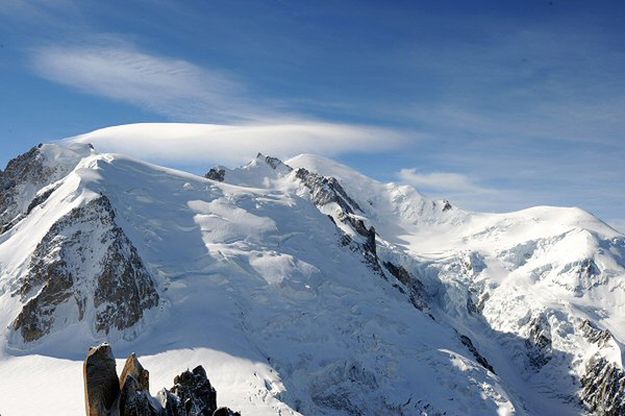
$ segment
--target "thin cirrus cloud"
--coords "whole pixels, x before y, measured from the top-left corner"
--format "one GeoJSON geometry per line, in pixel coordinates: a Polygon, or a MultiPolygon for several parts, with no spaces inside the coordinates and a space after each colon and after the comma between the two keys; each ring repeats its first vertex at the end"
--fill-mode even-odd
{"type": "Polygon", "coordinates": [[[418,188],[431,191],[435,193],[443,192],[460,193],[476,192],[483,193],[491,192],[491,190],[481,186],[476,183],[468,176],[456,173],[442,172],[420,173],[414,169],[403,169],[398,172],[398,176],[403,182],[414,186],[418,188]]]}
{"type": "Polygon", "coordinates": [[[36,73],[44,78],[76,89],[82,92],[121,101],[175,120],[193,121],[208,120],[217,124],[189,124],[163,123],[152,125],[139,124],[101,129],[72,139],[76,141],[88,141],[101,150],[124,153],[150,160],[161,162],[191,164],[210,160],[233,163],[248,159],[259,151],[286,157],[297,153],[310,152],[333,155],[349,152],[369,152],[389,150],[402,145],[408,136],[396,130],[364,125],[320,121],[296,114],[270,111],[252,102],[241,83],[222,72],[205,69],[187,61],[159,56],[140,51],[128,44],[118,42],[112,46],[55,46],[37,49],[32,57],[33,67],[36,73]]]}
{"type": "Polygon", "coordinates": [[[252,120],[260,117],[243,99],[243,89],[240,84],[222,73],[205,69],[186,61],[153,55],[139,51],[131,46],[123,44],[104,46],[99,45],[73,47],[54,46],[37,49],[33,55],[33,68],[37,74],[47,79],[79,90],[83,92],[125,102],[167,117],[191,119],[212,117],[213,119],[252,120]]]}

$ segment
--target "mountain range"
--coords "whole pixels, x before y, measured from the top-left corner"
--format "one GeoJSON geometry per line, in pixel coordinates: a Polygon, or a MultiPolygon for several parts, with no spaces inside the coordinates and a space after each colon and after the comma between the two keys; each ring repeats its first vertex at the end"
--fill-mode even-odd
{"type": "Polygon", "coordinates": [[[583,209],[540,206],[510,213],[468,212],[445,200],[431,200],[409,185],[379,182],[333,160],[306,153],[284,161],[261,153],[242,167],[207,166],[205,177],[163,167],[118,154],[102,153],[83,141],[68,140],[38,146],[12,160],[0,174],[0,375],[0,415],[9,416],[28,414],[77,415],[85,412],[80,369],[88,346],[108,340],[122,356],[136,351],[151,370],[151,385],[164,386],[181,368],[202,365],[224,401],[245,415],[625,415],[625,372],[622,365],[625,336],[625,236],[583,209]]]}

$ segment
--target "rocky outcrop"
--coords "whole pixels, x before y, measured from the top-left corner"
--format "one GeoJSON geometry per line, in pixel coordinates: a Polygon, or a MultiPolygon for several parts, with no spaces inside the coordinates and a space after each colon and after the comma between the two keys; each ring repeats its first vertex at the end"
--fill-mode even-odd
{"type": "Polygon", "coordinates": [[[217,408],[216,399],[216,391],[211,385],[202,366],[198,366],[191,371],[187,370],[174,378],[174,385],[171,389],[171,393],[177,396],[188,416],[211,416],[217,408]]]}
{"type": "Polygon", "coordinates": [[[58,187],[58,184],[53,184],[42,189],[37,193],[28,206],[26,210],[25,215],[30,214],[34,208],[43,204],[58,187]]]}
{"type": "Polygon", "coordinates": [[[530,364],[534,369],[538,370],[550,361],[552,357],[552,350],[551,327],[547,318],[544,314],[540,314],[531,321],[529,326],[528,337],[525,341],[526,347],[528,352],[528,356],[530,364]]]}
{"type": "Polygon", "coordinates": [[[618,416],[625,415],[625,373],[622,368],[618,367],[614,364],[609,362],[604,358],[599,356],[595,356],[587,363],[585,372],[581,380],[582,386],[581,398],[593,414],[604,416],[618,416]]]}
{"type": "Polygon", "coordinates": [[[120,378],[120,384],[124,385],[129,376],[130,377],[134,378],[140,387],[145,391],[149,391],[149,372],[145,369],[142,366],[137,359],[136,354],[132,353],[127,359],[120,378]]]}
{"type": "MultiPolygon", "coordinates": [[[[384,275],[378,259],[376,241],[376,232],[373,226],[367,227],[364,221],[355,214],[358,211],[363,212],[361,208],[356,201],[351,198],[336,178],[324,176],[309,171],[303,168],[300,168],[295,171],[295,177],[300,180],[309,193],[311,200],[319,209],[329,204],[334,203],[340,208],[340,213],[336,215],[336,219],[341,222],[348,225],[360,236],[364,237],[364,241],[359,243],[347,235],[344,235],[341,240],[341,244],[345,246],[349,246],[355,251],[359,249],[362,253],[365,261],[370,267],[374,271],[384,277],[384,275]]],[[[274,159],[273,164],[279,163],[283,164],[277,159],[268,157],[265,159],[274,159]]],[[[330,216],[329,217],[336,225],[335,218],[330,216]]],[[[268,160],[267,163],[271,164],[268,160]]]]}
{"type": "Polygon", "coordinates": [[[150,396],[149,391],[142,386],[132,375],[129,375],[121,385],[121,391],[119,401],[119,412],[120,416],[163,416],[164,414],[156,401],[150,396]]]}
{"type": "Polygon", "coordinates": [[[360,207],[347,193],[335,177],[325,177],[309,171],[303,168],[298,168],[295,173],[296,176],[310,192],[312,202],[316,205],[320,207],[324,206],[330,203],[336,203],[342,210],[345,214],[352,214],[357,210],[363,212],[360,207]]]}
{"type": "Polygon", "coordinates": [[[217,167],[215,168],[211,168],[204,176],[205,178],[217,181],[222,182],[225,180],[225,176],[226,172],[224,168],[221,168],[217,167]]]}
{"type": "Polygon", "coordinates": [[[614,338],[613,337],[610,331],[606,329],[600,329],[596,327],[597,326],[587,319],[584,319],[580,325],[580,329],[585,339],[590,342],[596,344],[600,347],[603,347],[609,341],[614,338]]]}
{"type": "Polygon", "coordinates": [[[276,170],[277,169],[281,169],[285,170],[289,172],[293,170],[292,168],[284,163],[279,159],[271,156],[266,156],[259,152],[256,157],[258,159],[264,160],[265,163],[269,165],[272,169],[276,170]]]}
{"type": "Polygon", "coordinates": [[[67,175],[75,166],[82,156],[86,156],[93,148],[88,145],[72,149],[66,148],[62,164],[55,160],[49,160],[59,156],[59,148],[54,145],[39,145],[9,161],[4,171],[0,171],[0,234],[12,228],[33,209],[44,202],[54,192],[54,187],[49,188],[50,185],[67,175]]]}
{"type": "Polygon", "coordinates": [[[149,372],[142,367],[134,353],[129,356],[123,369],[121,379],[117,378],[112,350],[108,343],[91,348],[84,365],[85,399],[87,416],[242,416],[226,407],[217,408],[216,392],[207,377],[203,366],[198,366],[192,371],[187,370],[174,378],[174,386],[169,390],[163,388],[154,399],[149,391],[149,372]]]}
{"type": "Polygon", "coordinates": [[[402,266],[398,266],[390,262],[384,262],[385,268],[400,282],[408,289],[410,301],[416,308],[422,311],[428,307],[427,294],[423,283],[418,279],[414,277],[402,266]]]}
{"type": "Polygon", "coordinates": [[[13,329],[19,333],[25,342],[32,342],[48,334],[56,324],[56,309],[61,305],[66,305],[64,321],[81,321],[87,316],[94,316],[94,321],[89,324],[95,333],[108,334],[112,329],[123,330],[130,328],[142,318],[145,311],[157,305],[159,298],[152,280],[134,246],[115,221],[115,213],[107,197],[100,196],[85,205],[75,208],[53,225],[35,249],[27,272],[14,296],[19,295],[24,304],[21,311],[13,323],[13,329]],[[85,313],[88,308],[94,308],[94,314],[85,313]]]}
{"type": "Polygon", "coordinates": [[[580,394],[582,400],[593,414],[602,415],[625,415],[625,372],[621,366],[606,359],[606,353],[617,345],[611,333],[608,329],[601,329],[588,319],[583,319],[578,327],[585,340],[600,348],[588,361],[581,379],[582,387],[580,394]]]}
{"type": "Polygon", "coordinates": [[[19,202],[20,184],[25,182],[26,180],[31,179],[37,182],[41,182],[41,178],[45,176],[45,170],[43,165],[40,160],[39,151],[41,145],[31,149],[27,152],[9,161],[4,171],[0,171],[0,233],[8,229],[16,216],[20,214],[21,209],[19,202]]]}
{"type": "Polygon", "coordinates": [[[99,345],[101,346],[91,348],[84,363],[83,370],[86,410],[87,416],[110,416],[117,415],[117,408],[119,404],[120,387],[116,371],[116,365],[110,345],[106,344],[99,345]]]}
{"type": "Polygon", "coordinates": [[[494,369],[487,360],[477,349],[470,338],[464,335],[460,335],[460,340],[465,347],[470,351],[478,363],[485,368],[494,374],[496,374],[494,369]]]}
{"type": "Polygon", "coordinates": [[[213,413],[213,416],[240,416],[240,413],[232,411],[232,410],[226,407],[222,407],[218,409],[213,413]]]}

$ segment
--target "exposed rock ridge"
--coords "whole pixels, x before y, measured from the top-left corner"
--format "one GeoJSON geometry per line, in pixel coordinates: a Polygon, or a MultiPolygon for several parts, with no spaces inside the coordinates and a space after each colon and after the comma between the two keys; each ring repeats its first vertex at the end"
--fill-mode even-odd
{"type": "Polygon", "coordinates": [[[579,396],[593,414],[613,416],[625,414],[625,371],[618,365],[606,359],[603,354],[611,348],[610,341],[615,341],[612,333],[606,329],[601,329],[588,319],[583,319],[580,324],[579,328],[584,338],[589,342],[597,346],[601,349],[594,354],[586,364],[585,371],[581,378],[582,388],[579,396]]]}
{"type": "Polygon", "coordinates": [[[464,335],[460,335],[460,340],[465,347],[470,351],[478,363],[488,370],[494,374],[496,374],[494,369],[488,361],[477,349],[474,345],[472,341],[468,336],[464,335]]]}
{"type": "Polygon", "coordinates": [[[530,322],[528,336],[525,342],[528,353],[528,356],[530,364],[534,369],[538,370],[547,364],[552,359],[552,349],[551,326],[546,315],[541,313],[530,322]]]}
{"type": "Polygon", "coordinates": [[[175,377],[172,389],[162,389],[154,399],[149,393],[149,372],[142,367],[134,353],[128,357],[123,370],[121,379],[117,378],[115,361],[110,345],[103,344],[90,349],[84,364],[84,377],[86,412],[87,416],[242,416],[226,407],[217,408],[216,392],[207,377],[203,366],[198,366],[192,371],[188,370],[175,377]]]}
{"type": "Polygon", "coordinates": [[[388,261],[384,263],[384,267],[400,282],[408,289],[409,298],[412,304],[418,309],[422,311],[428,309],[427,294],[424,285],[420,280],[412,276],[402,265],[398,266],[388,261]]]}
{"type": "Polygon", "coordinates": [[[225,179],[225,175],[226,173],[225,168],[217,167],[213,168],[211,168],[204,176],[205,178],[213,180],[220,182],[223,182],[225,179]]]}
{"type": "Polygon", "coordinates": [[[4,171],[0,171],[0,233],[4,232],[12,226],[15,222],[15,217],[20,214],[20,207],[18,206],[19,190],[19,183],[27,179],[33,179],[39,182],[45,174],[43,165],[40,160],[39,151],[41,144],[36,147],[31,148],[29,151],[9,161],[4,171]]]}
{"type": "Polygon", "coordinates": [[[159,298],[152,280],[135,248],[123,231],[115,222],[115,213],[108,198],[102,195],[87,203],[72,210],[53,225],[37,246],[31,258],[28,272],[14,295],[19,295],[25,305],[13,323],[13,329],[19,333],[25,342],[34,341],[48,334],[55,325],[57,307],[63,303],[69,306],[63,309],[73,311],[73,316],[64,318],[74,322],[81,321],[90,314],[92,331],[107,335],[112,329],[123,330],[130,328],[143,317],[144,311],[158,305],[159,298]],[[95,312],[88,314],[91,307],[95,312]],[[94,247],[99,247],[98,251],[94,252],[94,247]]]}
{"type": "Polygon", "coordinates": [[[350,245],[356,244],[359,249],[361,249],[366,263],[375,271],[379,274],[385,277],[377,255],[376,242],[376,232],[373,226],[368,228],[363,220],[355,215],[356,211],[363,212],[361,208],[356,201],[351,198],[336,178],[323,176],[309,171],[303,168],[300,168],[295,171],[295,177],[309,190],[311,200],[319,209],[333,202],[340,208],[341,212],[337,215],[336,219],[349,226],[359,235],[366,239],[361,243],[356,243],[349,236],[345,235],[343,239],[343,245],[350,245]]]}
{"type": "Polygon", "coordinates": [[[39,193],[44,188],[64,177],[72,170],[79,159],[77,155],[74,165],[70,163],[46,163],[46,157],[43,150],[46,146],[53,146],[40,144],[27,152],[9,161],[4,171],[0,171],[0,234],[10,229],[35,207],[45,201],[53,191],[49,189],[45,192],[39,193]]]}
{"type": "MultiPolygon", "coordinates": [[[[387,278],[377,253],[376,236],[376,231],[373,226],[367,227],[364,220],[356,215],[356,211],[364,212],[357,202],[348,194],[338,180],[333,177],[323,176],[300,167],[295,172],[295,176],[309,190],[311,200],[319,209],[333,202],[340,208],[341,212],[336,216],[336,220],[348,225],[360,236],[364,238],[364,242],[358,242],[344,234],[341,241],[344,246],[350,246],[353,251],[361,251],[365,261],[371,269],[384,278],[387,278]]],[[[422,283],[418,279],[414,278],[401,266],[397,267],[391,263],[384,263],[385,268],[404,285],[408,288],[408,296],[412,304],[418,309],[422,311],[427,308],[427,296],[422,283]]],[[[334,217],[329,215],[330,220],[334,221],[334,217]]],[[[404,289],[399,289],[404,293],[404,289]]]]}
{"type": "Polygon", "coordinates": [[[596,325],[587,319],[584,319],[580,325],[580,328],[584,336],[589,342],[594,343],[601,347],[605,346],[607,342],[613,338],[612,334],[609,330],[605,329],[600,329],[596,327],[596,325]]]}
{"type": "Polygon", "coordinates": [[[312,202],[319,207],[324,206],[330,203],[336,203],[342,210],[346,214],[354,214],[355,210],[362,211],[359,205],[350,197],[336,178],[323,176],[317,174],[309,171],[303,168],[300,168],[295,171],[295,176],[310,190],[312,202]]]}
{"type": "Polygon", "coordinates": [[[581,399],[594,414],[602,416],[618,416],[625,415],[625,372],[614,364],[599,356],[594,356],[586,365],[585,372],[581,380],[582,384],[581,399]]]}
{"type": "Polygon", "coordinates": [[[279,159],[275,157],[270,156],[266,156],[261,153],[257,153],[257,159],[261,159],[262,160],[271,167],[275,170],[279,168],[282,168],[289,172],[293,170],[291,167],[284,163],[279,159]]]}

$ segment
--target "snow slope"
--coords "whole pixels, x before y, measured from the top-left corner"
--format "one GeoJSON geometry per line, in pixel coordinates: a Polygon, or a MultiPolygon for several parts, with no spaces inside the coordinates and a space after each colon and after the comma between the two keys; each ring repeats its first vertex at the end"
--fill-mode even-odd
{"type": "MultiPolygon", "coordinates": [[[[135,350],[150,373],[152,392],[171,385],[174,375],[202,363],[218,393],[218,402],[251,415],[583,414],[583,379],[591,367],[601,371],[607,364],[622,369],[625,237],[584,211],[574,208],[539,207],[508,214],[468,213],[444,201],[431,201],[409,186],[379,183],[329,159],[303,154],[283,163],[260,154],[243,168],[225,170],[221,182],[111,154],[100,154],[86,146],[65,143],[46,146],[32,157],[63,161],[63,177],[50,177],[55,191],[0,236],[0,390],[0,413],[4,416],[31,414],[71,415],[84,413],[81,377],[82,361],[89,345],[108,339],[119,359],[135,350]],[[23,281],[33,274],[32,258],[47,234],[66,216],[104,196],[110,202],[116,223],[130,243],[124,250],[136,250],[159,296],[158,305],[143,307],[140,320],[126,328],[98,329],[94,316],[99,309],[88,302],[82,315],[71,299],[55,304],[53,330],[29,343],[15,329],[14,321],[29,299],[15,295],[23,281]],[[33,391],[39,392],[37,400],[30,400],[33,391]]],[[[100,244],[84,242],[86,254],[63,258],[84,275],[97,275],[100,244]]],[[[82,222],[83,234],[102,232],[100,223],[82,222]]],[[[88,282],[74,282],[86,294],[92,289],[88,282]]],[[[20,206],[28,205],[36,191],[24,195],[20,206]]]]}

